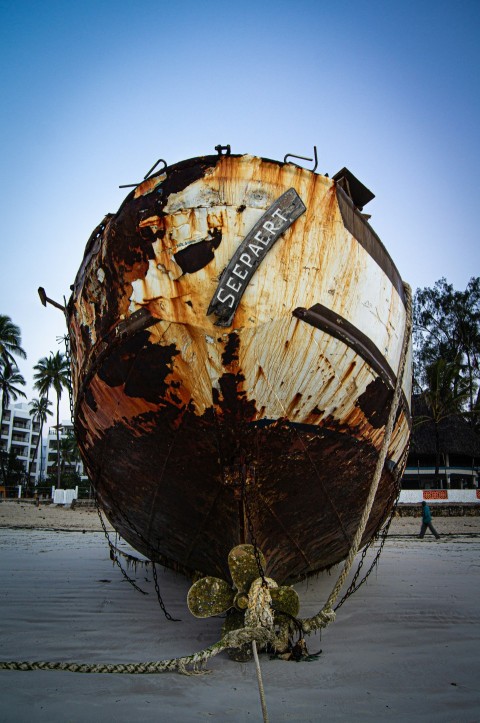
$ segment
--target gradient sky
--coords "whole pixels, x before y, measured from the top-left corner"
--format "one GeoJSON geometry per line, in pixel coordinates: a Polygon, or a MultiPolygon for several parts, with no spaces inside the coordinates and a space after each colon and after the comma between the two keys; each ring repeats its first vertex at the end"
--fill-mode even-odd
{"type": "MultiPolygon", "coordinates": [[[[480,0],[431,1],[347,0],[340,3],[300,0],[233,3],[149,0],[42,1],[0,0],[0,61],[1,95],[0,130],[2,139],[0,216],[1,262],[0,310],[20,326],[28,360],[19,364],[32,397],[32,368],[42,356],[61,348],[55,340],[66,332],[61,311],[41,306],[36,289],[43,285],[50,297],[61,302],[68,296],[89,235],[106,213],[116,211],[127,192],[117,186],[139,181],[160,156],[170,163],[214,151],[215,144],[230,144],[234,153],[250,153],[281,160],[287,152],[309,157],[318,146],[319,171],[333,174],[345,165],[377,195],[365,209],[402,275],[413,288],[431,286],[443,275],[458,289],[464,289],[470,277],[480,275],[477,216],[480,156],[480,0]]],[[[61,401],[67,418],[67,399],[61,401]]]]}

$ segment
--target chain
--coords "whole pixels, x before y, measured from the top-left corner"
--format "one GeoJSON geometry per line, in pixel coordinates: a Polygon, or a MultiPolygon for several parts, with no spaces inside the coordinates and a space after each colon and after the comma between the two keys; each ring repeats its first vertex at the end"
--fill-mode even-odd
{"type": "Polygon", "coordinates": [[[103,530],[106,539],[109,546],[110,552],[110,557],[114,563],[118,566],[122,574],[127,581],[139,592],[144,595],[149,594],[141,589],[128,575],[122,566],[119,560],[114,546],[110,539],[109,535],[104,522],[98,502],[96,495],[95,496],[95,504],[96,508],[103,530]]]}
{"type": "Polygon", "coordinates": [[[74,425],[74,412],[73,389],[72,381],[71,364],[71,352],[70,337],[68,333],[64,336],[65,350],[65,355],[67,363],[67,368],[68,390],[70,411],[71,421],[74,425]]]}
{"type": "MultiPolygon", "coordinates": [[[[254,553],[257,565],[262,582],[262,586],[266,588],[268,587],[265,577],[265,573],[261,559],[258,546],[254,532],[249,501],[247,493],[246,472],[245,466],[242,466],[242,494],[246,516],[249,536],[254,549],[254,553]]],[[[253,477],[255,480],[255,468],[253,468],[253,477]]]]}
{"type": "MultiPolygon", "coordinates": [[[[408,456],[409,445],[407,445],[397,469],[398,470],[395,482],[394,491],[395,498],[389,514],[388,519],[383,528],[378,534],[374,536],[364,548],[356,571],[348,588],[343,596],[334,609],[336,611],[343,605],[345,601],[363,585],[377,565],[384,547],[395,512],[400,495],[401,487],[401,480],[405,463],[408,456]],[[380,537],[380,543],[379,548],[368,570],[358,584],[357,583],[367,553],[370,548],[380,537]]],[[[390,506],[392,499],[392,494],[386,504],[386,510],[390,506]]]]}
{"type": "Polygon", "coordinates": [[[154,582],[155,589],[157,596],[158,601],[166,619],[173,622],[178,622],[182,620],[173,618],[166,609],[161,596],[159,587],[158,582],[155,562],[152,559],[152,571],[154,582]]]}
{"type": "MultiPolygon", "coordinates": [[[[167,611],[160,592],[156,572],[155,564],[152,557],[150,561],[152,564],[152,568],[156,592],[159,605],[167,620],[172,621],[180,621],[180,620],[173,618],[167,611]]],[[[123,518],[127,524],[144,543],[152,554],[155,552],[153,548],[144,537],[137,529],[135,525],[130,521],[128,517],[120,508],[114,499],[112,497],[112,502],[117,511],[123,518]]],[[[95,495],[95,502],[97,506],[97,510],[99,510],[96,494],[95,495]]],[[[106,534],[107,540],[111,546],[111,544],[107,532],[106,534]]],[[[100,518],[105,531],[106,533],[102,518],[100,518]]],[[[118,562],[120,569],[122,569],[118,562]]]]}

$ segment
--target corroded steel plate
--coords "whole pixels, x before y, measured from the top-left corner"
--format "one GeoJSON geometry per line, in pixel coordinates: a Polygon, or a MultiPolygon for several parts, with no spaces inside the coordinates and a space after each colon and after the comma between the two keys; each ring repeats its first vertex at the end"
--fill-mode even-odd
{"type": "MultiPolygon", "coordinates": [[[[400,355],[405,319],[403,284],[394,264],[377,236],[336,181],[297,167],[250,156],[220,155],[185,160],[144,181],[128,196],[116,214],[107,216],[91,236],[67,306],[72,349],[76,433],[84,460],[106,514],[125,539],[147,555],[186,572],[197,570],[226,579],[228,551],[237,544],[255,541],[265,554],[268,574],[278,582],[295,579],[338,562],[347,554],[367,495],[382,440],[400,355]],[[234,260],[237,250],[260,221],[263,231],[253,244],[259,246],[280,219],[278,214],[265,222],[265,214],[292,188],[305,208],[282,231],[265,253],[249,249],[259,260],[242,291],[228,326],[220,326],[211,305],[227,268],[233,295],[246,268],[234,260]]],[[[401,404],[377,496],[363,542],[369,540],[390,511],[395,495],[393,480],[409,438],[410,368],[407,364],[401,404]]]]}

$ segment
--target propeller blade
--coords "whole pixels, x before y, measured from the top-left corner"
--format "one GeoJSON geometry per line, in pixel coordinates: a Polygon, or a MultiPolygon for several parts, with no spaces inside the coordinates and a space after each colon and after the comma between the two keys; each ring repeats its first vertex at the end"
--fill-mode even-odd
{"type": "MultiPolygon", "coordinates": [[[[235,547],[231,550],[228,556],[228,563],[231,575],[234,585],[239,592],[248,592],[252,582],[259,577],[260,573],[255,554],[253,545],[243,544],[235,547]]],[[[265,568],[265,559],[261,551],[258,551],[262,567],[265,568]]]]}
{"type": "Polygon", "coordinates": [[[221,614],[229,609],[233,604],[234,594],[228,583],[221,579],[207,576],[199,580],[192,585],[188,592],[187,599],[188,608],[195,617],[201,618],[205,618],[221,614]]]}
{"type": "Polygon", "coordinates": [[[298,594],[292,587],[284,586],[279,586],[281,587],[274,588],[269,591],[272,599],[272,605],[275,613],[284,613],[296,618],[300,608],[300,603],[298,594]]]}

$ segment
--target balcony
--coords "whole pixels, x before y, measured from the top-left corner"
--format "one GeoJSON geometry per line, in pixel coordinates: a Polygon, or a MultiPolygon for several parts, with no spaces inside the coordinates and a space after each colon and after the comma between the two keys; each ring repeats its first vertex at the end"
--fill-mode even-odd
{"type": "Polygon", "coordinates": [[[29,436],[25,434],[23,435],[16,434],[12,434],[12,442],[14,442],[27,445],[29,442],[28,437],[29,436]]]}
{"type": "Polygon", "coordinates": [[[25,420],[16,418],[14,418],[13,423],[13,427],[17,429],[22,429],[29,430],[30,428],[30,421],[25,420]]]}
{"type": "Polygon", "coordinates": [[[27,460],[27,453],[26,455],[27,450],[25,448],[12,445],[11,444],[10,450],[19,458],[25,460],[27,460]]]}

